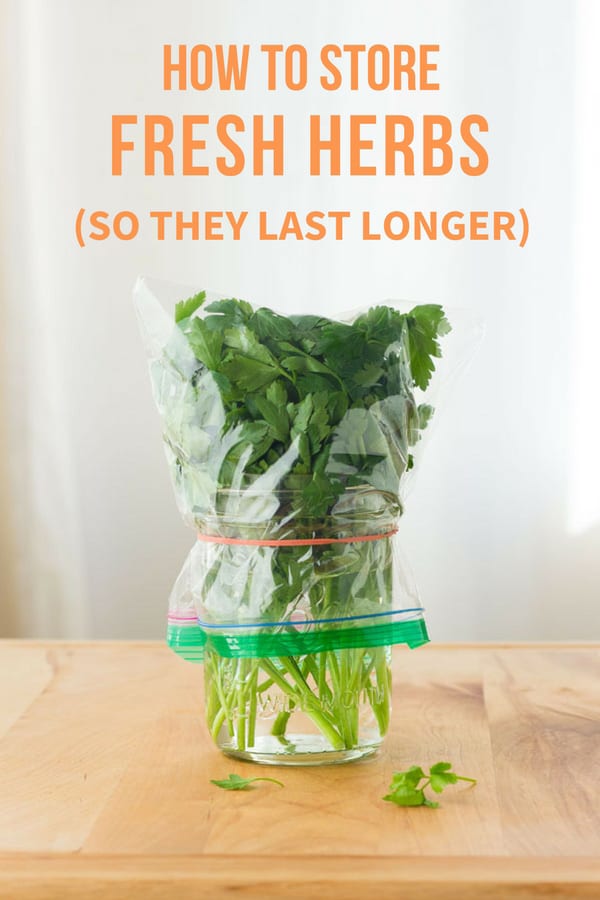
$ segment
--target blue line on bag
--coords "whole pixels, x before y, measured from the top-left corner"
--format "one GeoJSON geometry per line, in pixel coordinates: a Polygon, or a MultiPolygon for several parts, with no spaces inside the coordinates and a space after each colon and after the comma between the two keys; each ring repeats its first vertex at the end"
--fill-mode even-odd
{"type": "Polygon", "coordinates": [[[288,621],[267,622],[255,623],[226,623],[216,624],[204,622],[198,618],[198,625],[203,628],[210,629],[222,629],[253,628],[274,627],[280,625],[290,625],[295,626],[297,624],[303,627],[315,624],[329,624],[354,621],[362,619],[368,619],[393,616],[399,615],[405,613],[421,613],[425,610],[422,608],[411,608],[407,609],[345,617],[314,620],[306,620],[296,623],[288,621]]]}

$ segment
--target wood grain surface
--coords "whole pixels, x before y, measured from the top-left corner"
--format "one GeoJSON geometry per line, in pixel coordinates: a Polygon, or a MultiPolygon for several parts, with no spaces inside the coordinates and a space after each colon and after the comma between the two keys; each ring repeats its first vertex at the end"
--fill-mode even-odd
{"type": "Polygon", "coordinates": [[[451,645],[395,650],[393,727],[379,756],[373,760],[333,767],[268,769],[286,788],[264,783],[251,792],[225,793],[208,782],[234,771],[242,775],[261,774],[259,767],[227,759],[210,744],[202,718],[202,667],[182,661],[163,645],[149,643],[60,643],[0,642],[0,900],[95,898],[247,898],[272,900],[306,898],[452,900],[523,898],[600,898],[600,646],[591,644],[451,645]],[[478,778],[476,788],[448,788],[439,810],[398,808],[381,800],[394,770],[449,759],[460,773],[478,778]]]}

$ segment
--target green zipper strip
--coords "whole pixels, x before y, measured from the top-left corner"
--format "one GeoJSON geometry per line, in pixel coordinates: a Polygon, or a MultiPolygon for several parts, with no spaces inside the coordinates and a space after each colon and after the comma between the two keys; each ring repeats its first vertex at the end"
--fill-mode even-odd
{"type": "Polygon", "coordinates": [[[411,649],[425,644],[430,640],[424,619],[415,619],[360,627],[323,629],[304,632],[294,629],[285,633],[264,632],[239,634],[234,632],[226,634],[205,631],[198,624],[184,625],[168,624],[167,643],[177,653],[185,659],[194,662],[202,662],[205,648],[209,647],[222,657],[233,658],[250,658],[296,656],[325,651],[349,648],[363,648],[406,643],[411,649]]]}

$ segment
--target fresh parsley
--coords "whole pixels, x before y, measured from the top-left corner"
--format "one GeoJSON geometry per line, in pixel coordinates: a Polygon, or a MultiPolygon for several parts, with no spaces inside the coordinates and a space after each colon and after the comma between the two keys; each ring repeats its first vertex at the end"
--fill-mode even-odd
{"type": "MultiPolygon", "coordinates": [[[[185,335],[198,366],[183,412],[175,408],[172,422],[167,420],[167,435],[173,448],[180,448],[180,468],[204,466],[210,473],[216,490],[256,478],[271,470],[287,450],[291,461],[277,488],[291,491],[291,508],[279,512],[301,518],[326,516],[345,489],[365,485],[397,496],[400,477],[414,465],[411,449],[418,441],[433,412],[431,405],[416,402],[414,389],[427,390],[436,360],[441,354],[439,339],[451,329],[441,305],[418,305],[406,314],[388,306],[374,306],[349,324],[315,316],[283,316],[263,307],[255,310],[246,302],[232,298],[208,302],[204,290],[175,306],[176,327],[185,335]],[[218,471],[214,467],[215,411],[220,406],[224,414],[221,431],[223,450],[218,471]],[[194,437],[194,453],[190,460],[189,443],[194,437]]],[[[197,480],[190,476],[189,487],[197,480]]]]}
{"type": "Polygon", "coordinates": [[[413,766],[405,771],[394,773],[389,788],[389,793],[382,798],[399,806],[413,807],[424,806],[435,808],[439,807],[439,803],[429,800],[425,795],[424,790],[429,787],[436,793],[441,793],[448,785],[463,781],[476,785],[476,779],[458,775],[452,771],[452,764],[447,762],[439,762],[430,767],[428,776],[420,766],[413,766]]]}
{"type": "MultiPolygon", "coordinates": [[[[373,306],[346,323],[315,315],[285,316],[232,297],[213,301],[202,291],[176,305],[174,332],[161,360],[152,363],[153,383],[164,426],[163,433],[179,505],[199,531],[235,539],[282,540],[390,533],[402,512],[402,483],[415,464],[414,450],[435,411],[425,397],[449,324],[441,305],[419,305],[405,313],[387,305],[373,306]]],[[[211,552],[209,564],[194,583],[195,601],[212,623],[280,623],[282,656],[225,659],[206,645],[207,719],[216,742],[225,731],[240,752],[255,745],[263,694],[274,686],[286,695],[286,709],[276,716],[271,734],[288,747],[286,732],[293,710],[302,709],[331,747],[339,751],[359,745],[360,704],[369,703],[381,737],[389,726],[390,680],[385,645],[364,649],[351,644],[337,653],[317,652],[290,657],[285,640],[294,630],[292,615],[298,608],[316,621],[315,632],[335,629],[331,623],[393,610],[397,597],[393,544],[386,540],[251,549],[233,542],[211,552]]],[[[404,784],[403,792],[421,804],[418,787],[404,784]]],[[[236,783],[227,782],[227,789],[244,789],[236,783]]]]}
{"type": "Polygon", "coordinates": [[[232,772],[227,779],[222,780],[211,779],[211,783],[225,790],[232,791],[238,791],[250,789],[253,783],[261,781],[271,782],[281,787],[284,787],[283,783],[275,779],[267,777],[258,777],[246,779],[232,772]]]}

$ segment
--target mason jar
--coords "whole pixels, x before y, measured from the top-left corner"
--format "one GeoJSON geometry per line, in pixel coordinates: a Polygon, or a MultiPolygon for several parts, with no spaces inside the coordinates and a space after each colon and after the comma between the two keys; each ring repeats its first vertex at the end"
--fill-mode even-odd
{"type": "Polygon", "coordinates": [[[205,708],[208,728],[215,743],[227,755],[244,760],[277,765],[317,765],[348,762],[372,755],[377,751],[388,729],[391,709],[391,648],[387,646],[365,648],[345,648],[292,656],[253,658],[246,657],[226,658],[207,646],[204,654],[205,708]]]}

